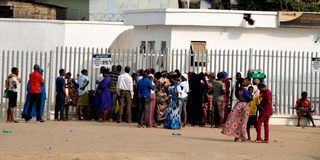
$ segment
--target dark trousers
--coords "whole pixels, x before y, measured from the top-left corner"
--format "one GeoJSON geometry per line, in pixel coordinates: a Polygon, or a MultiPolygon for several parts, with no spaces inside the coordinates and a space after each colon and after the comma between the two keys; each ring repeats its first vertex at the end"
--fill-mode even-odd
{"type": "Polygon", "coordinates": [[[139,123],[137,124],[142,125],[150,125],[149,118],[149,110],[151,99],[151,97],[143,96],[145,97],[140,97],[139,100],[139,120],[138,118],[139,123]]]}
{"type": "Polygon", "coordinates": [[[202,115],[202,102],[200,101],[193,101],[193,103],[191,115],[191,125],[196,125],[200,124],[201,119],[202,115]]]}
{"type": "Polygon", "coordinates": [[[131,122],[132,121],[131,118],[131,95],[130,91],[128,91],[122,90],[124,91],[120,91],[120,95],[119,98],[120,102],[119,111],[117,119],[118,122],[121,122],[122,121],[123,113],[124,104],[126,103],[126,116],[127,122],[131,122]]]}
{"type": "Polygon", "coordinates": [[[55,112],[54,119],[57,120],[58,118],[58,114],[60,111],[60,119],[63,119],[64,117],[65,101],[65,96],[62,94],[56,94],[56,99],[55,112]]]}
{"type": "Polygon", "coordinates": [[[40,120],[41,120],[40,112],[41,100],[41,93],[30,93],[30,100],[27,112],[26,120],[28,120],[32,118],[31,115],[32,107],[34,104],[35,102],[36,104],[36,110],[37,118],[35,119],[40,120]]]}

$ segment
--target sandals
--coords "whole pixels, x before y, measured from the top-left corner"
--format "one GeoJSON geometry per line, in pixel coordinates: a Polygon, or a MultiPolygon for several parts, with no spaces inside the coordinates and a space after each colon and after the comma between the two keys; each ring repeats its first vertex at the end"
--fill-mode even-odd
{"type": "Polygon", "coordinates": [[[262,143],[262,141],[260,140],[256,140],[252,141],[252,143],[262,143]]]}
{"type": "Polygon", "coordinates": [[[261,140],[256,140],[252,141],[252,143],[269,143],[269,141],[261,140]]]}

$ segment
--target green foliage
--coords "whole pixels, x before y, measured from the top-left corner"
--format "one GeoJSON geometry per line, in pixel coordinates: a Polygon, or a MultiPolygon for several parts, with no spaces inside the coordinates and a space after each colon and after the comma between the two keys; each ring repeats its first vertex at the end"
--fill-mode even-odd
{"type": "Polygon", "coordinates": [[[237,8],[241,10],[248,10],[267,11],[292,11],[311,12],[320,12],[320,0],[237,0],[238,3],[237,8]]]}

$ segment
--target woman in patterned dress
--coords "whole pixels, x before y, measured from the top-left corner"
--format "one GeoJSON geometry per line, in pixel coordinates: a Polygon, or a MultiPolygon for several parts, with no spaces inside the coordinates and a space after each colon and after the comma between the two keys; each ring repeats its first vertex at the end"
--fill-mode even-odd
{"type": "Polygon", "coordinates": [[[253,99],[252,95],[244,88],[248,86],[249,82],[247,79],[242,79],[242,86],[239,90],[237,94],[238,94],[238,101],[232,110],[228,117],[224,127],[222,131],[222,134],[235,137],[235,142],[246,141],[247,139],[247,130],[246,132],[247,123],[249,116],[249,102],[253,99]]]}

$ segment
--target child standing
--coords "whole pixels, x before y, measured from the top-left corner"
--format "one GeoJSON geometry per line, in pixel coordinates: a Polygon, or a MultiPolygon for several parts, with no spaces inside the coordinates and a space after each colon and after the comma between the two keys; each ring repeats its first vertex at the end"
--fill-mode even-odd
{"type": "Polygon", "coordinates": [[[253,100],[249,103],[249,107],[250,113],[247,125],[247,127],[248,141],[251,141],[250,130],[251,125],[253,125],[257,130],[257,105],[259,101],[259,97],[255,94],[253,94],[254,89],[253,86],[250,86],[248,89],[248,90],[253,96],[253,100]]]}

